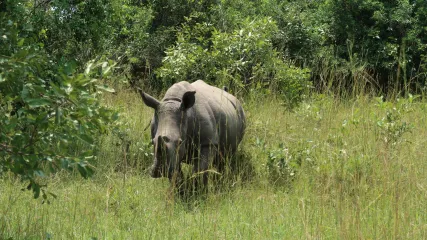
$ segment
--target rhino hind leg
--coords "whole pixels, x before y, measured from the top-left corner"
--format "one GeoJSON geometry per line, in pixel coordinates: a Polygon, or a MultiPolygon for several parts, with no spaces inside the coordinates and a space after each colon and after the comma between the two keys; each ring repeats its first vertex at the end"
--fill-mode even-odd
{"type": "Polygon", "coordinates": [[[229,146],[229,147],[222,146],[218,151],[216,159],[216,166],[218,170],[220,173],[224,173],[226,169],[226,168],[230,168],[233,161],[234,153],[236,152],[233,146],[229,146]]]}

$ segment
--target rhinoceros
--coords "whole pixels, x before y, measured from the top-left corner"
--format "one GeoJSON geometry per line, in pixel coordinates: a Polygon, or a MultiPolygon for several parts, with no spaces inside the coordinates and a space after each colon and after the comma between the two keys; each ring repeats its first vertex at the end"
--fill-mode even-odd
{"type": "Polygon", "coordinates": [[[201,80],[191,83],[184,81],[176,83],[169,88],[161,102],[139,89],[139,92],[145,104],[155,110],[151,125],[151,135],[154,148],[154,161],[151,167],[151,174],[152,178],[166,177],[177,180],[176,185],[182,180],[181,162],[193,164],[193,173],[202,173],[203,184],[208,184],[207,171],[210,166],[215,166],[219,171],[224,165],[224,159],[235,153],[244,135],[245,129],[245,114],[241,104],[238,99],[224,90],[207,84],[201,80]]]}

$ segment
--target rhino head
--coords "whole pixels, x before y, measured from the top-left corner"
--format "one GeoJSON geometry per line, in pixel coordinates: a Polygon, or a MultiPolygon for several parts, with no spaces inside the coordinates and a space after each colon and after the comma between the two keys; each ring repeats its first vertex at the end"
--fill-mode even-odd
{"type": "Polygon", "coordinates": [[[181,175],[181,160],[186,156],[187,134],[188,123],[191,112],[190,110],[195,102],[195,91],[186,91],[179,97],[165,98],[161,101],[159,101],[153,97],[141,91],[140,93],[144,103],[155,110],[154,118],[151,124],[152,132],[151,131],[152,142],[154,146],[154,161],[151,170],[151,176],[154,178],[167,177],[171,180],[175,173],[181,175]]]}

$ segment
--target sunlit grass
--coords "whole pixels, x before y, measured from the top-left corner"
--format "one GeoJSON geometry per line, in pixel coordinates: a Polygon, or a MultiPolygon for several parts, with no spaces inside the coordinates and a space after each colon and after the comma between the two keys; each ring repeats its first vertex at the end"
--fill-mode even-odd
{"type": "Polygon", "coordinates": [[[105,104],[120,108],[123,121],[128,125],[123,130],[131,144],[127,153],[122,140],[112,134],[103,139],[99,149],[100,156],[96,164],[96,173],[92,179],[86,180],[64,173],[60,173],[48,180],[48,189],[58,195],[58,199],[51,199],[51,204],[41,204],[41,200],[32,199],[31,192],[19,190],[25,185],[7,175],[0,179],[0,238],[29,239],[91,239],[206,239],[337,239],[425,239],[427,235],[427,147],[427,106],[426,102],[408,101],[385,105],[375,99],[360,97],[351,100],[340,100],[327,96],[319,95],[292,111],[286,109],[276,100],[266,97],[243,101],[248,120],[248,128],[241,147],[244,152],[243,159],[250,162],[254,169],[252,178],[232,177],[221,182],[221,187],[204,196],[196,196],[183,201],[169,193],[168,179],[151,179],[144,170],[151,162],[151,147],[146,144],[149,138],[149,130],[144,130],[152,117],[152,111],[143,105],[137,95],[124,91],[106,99],[105,104]],[[266,166],[270,152],[282,148],[289,153],[289,159],[300,159],[300,165],[296,166],[294,175],[286,181],[272,179],[266,166]],[[405,123],[412,125],[393,141],[394,126],[400,126],[405,123]],[[387,121],[387,111],[401,116],[393,120],[387,121]]]}

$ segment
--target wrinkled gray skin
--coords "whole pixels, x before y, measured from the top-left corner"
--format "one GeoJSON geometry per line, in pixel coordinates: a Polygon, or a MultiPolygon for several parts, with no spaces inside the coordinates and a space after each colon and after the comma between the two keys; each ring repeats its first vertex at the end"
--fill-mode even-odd
{"type": "MultiPolygon", "coordinates": [[[[191,84],[185,81],[174,84],[166,93],[163,99],[159,101],[144,92],[140,91],[141,96],[145,104],[155,110],[155,114],[151,123],[151,134],[154,147],[154,162],[151,169],[152,178],[166,177],[178,184],[182,179],[181,162],[193,164],[193,173],[207,171],[211,164],[222,171],[223,159],[237,150],[238,145],[243,137],[245,129],[245,115],[241,104],[235,97],[223,90],[209,85],[199,80],[191,84]]],[[[207,184],[207,172],[203,176],[203,183],[207,184]]]]}

